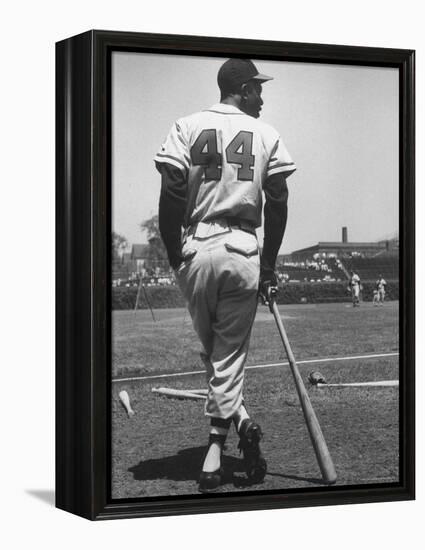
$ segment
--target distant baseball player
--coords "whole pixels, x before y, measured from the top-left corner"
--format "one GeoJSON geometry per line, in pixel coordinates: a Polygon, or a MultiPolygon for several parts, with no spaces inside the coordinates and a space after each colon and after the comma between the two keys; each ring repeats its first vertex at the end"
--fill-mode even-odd
{"type": "Polygon", "coordinates": [[[287,221],[287,177],[296,169],[278,132],[270,126],[258,120],[262,104],[262,84],[273,78],[260,74],[251,60],[229,59],[220,68],[217,79],[221,94],[220,102],[205,110],[180,119],[174,124],[155,158],[162,182],[159,209],[160,231],[179,285],[186,299],[193,323],[202,345],[201,357],[206,369],[208,388],[205,413],[210,419],[209,442],[199,481],[199,490],[203,492],[215,491],[221,483],[223,472],[221,463],[224,445],[232,420],[238,432],[247,475],[252,483],[261,482],[265,477],[267,465],[260,448],[262,433],[260,426],[250,419],[243,398],[244,367],[247,355],[251,331],[256,312],[259,288],[262,296],[267,296],[271,288],[277,287],[275,264],[287,221]],[[261,225],[263,192],[265,196],[263,253],[260,261],[255,229],[261,225]]]}
{"type": "Polygon", "coordinates": [[[350,284],[352,299],[353,307],[359,307],[360,305],[360,289],[361,283],[359,275],[354,271],[351,271],[350,284]]]}
{"type": "Polygon", "coordinates": [[[385,298],[386,290],[386,286],[387,284],[384,278],[383,278],[382,274],[380,274],[377,281],[376,282],[376,289],[378,293],[378,304],[383,305],[385,298]]]}

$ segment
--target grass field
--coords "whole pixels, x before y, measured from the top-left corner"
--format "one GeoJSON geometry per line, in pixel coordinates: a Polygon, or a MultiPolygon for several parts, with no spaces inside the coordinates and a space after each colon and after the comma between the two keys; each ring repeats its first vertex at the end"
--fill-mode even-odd
{"type": "MultiPolygon", "coordinates": [[[[199,355],[199,345],[187,313],[182,309],[155,311],[155,323],[148,310],[113,312],[112,459],[112,498],[123,498],[195,494],[209,429],[208,421],[203,414],[203,402],[172,400],[152,393],[152,388],[162,386],[179,389],[206,387],[199,355]],[[129,419],[118,399],[118,392],[127,390],[136,415],[129,419]],[[153,377],[167,374],[171,377],[130,380],[134,377],[153,377]]],[[[310,371],[320,371],[329,383],[398,380],[398,302],[388,302],[381,308],[365,303],[358,309],[345,304],[297,305],[279,307],[297,361],[337,470],[339,485],[398,482],[398,387],[345,388],[315,388],[306,383],[310,371]],[[353,359],[353,356],[383,354],[385,357],[353,359]],[[303,364],[302,361],[320,360],[325,358],[342,360],[303,364]]],[[[247,485],[237,446],[238,439],[232,427],[223,460],[227,474],[220,492],[233,492],[259,490],[280,490],[321,486],[320,472],[308,434],[289,367],[282,365],[265,368],[253,368],[246,371],[244,396],[251,416],[260,423],[265,433],[262,447],[268,463],[268,473],[263,483],[252,486],[247,485]]],[[[287,362],[273,317],[266,307],[259,306],[253,331],[247,366],[287,362]]]]}

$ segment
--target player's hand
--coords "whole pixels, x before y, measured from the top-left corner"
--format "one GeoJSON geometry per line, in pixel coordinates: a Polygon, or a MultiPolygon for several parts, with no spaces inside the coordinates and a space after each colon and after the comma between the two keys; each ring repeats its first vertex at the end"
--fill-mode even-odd
{"type": "Polygon", "coordinates": [[[263,304],[270,307],[278,291],[278,284],[276,276],[274,271],[270,268],[266,268],[262,267],[260,271],[259,294],[263,304]]]}

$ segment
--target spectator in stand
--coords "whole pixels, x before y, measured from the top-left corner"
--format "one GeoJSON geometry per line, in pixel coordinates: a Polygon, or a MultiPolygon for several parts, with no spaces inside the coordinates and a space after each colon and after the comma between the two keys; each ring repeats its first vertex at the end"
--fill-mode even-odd
{"type": "Polygon", "coordinates": [[[383,274],[380,274],[377,281],[376,282],[376,289],[378,293],[378,302],[381,306],[384,303],[386,290],[385,289],[387,283],[386,282],[382,275],[383,274]]]}

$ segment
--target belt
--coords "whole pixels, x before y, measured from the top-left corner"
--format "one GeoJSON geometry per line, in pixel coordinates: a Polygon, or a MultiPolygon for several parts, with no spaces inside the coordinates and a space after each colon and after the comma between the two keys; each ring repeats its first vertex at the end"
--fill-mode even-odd
{"type": "MultiPolygon", "coordinates": [[[[211,220],[204,222],[199,222],[199,225],[206,226],[209,224],[211,225],[222,226],[217,231],[213,231],[210,236],[228,231],[228,230],[237,229],[244,231],[256,236],[256,233],[254,224],[246,220],[242,220],[235,218],[221,218],[223,219],[211,220]]],[[[197,233],[198,223],[194,223],[186,228],[185,233],[187,236],[192,235],[197,233]]]]}
{"type": "Polygon", "coordinates": [[[256,235],[255,227],[253,223],[246,220],[242,220],[235,218],[227,218],[227,224],[228,222],[230,228],[239,229],[246,232],[256,235]]]}

